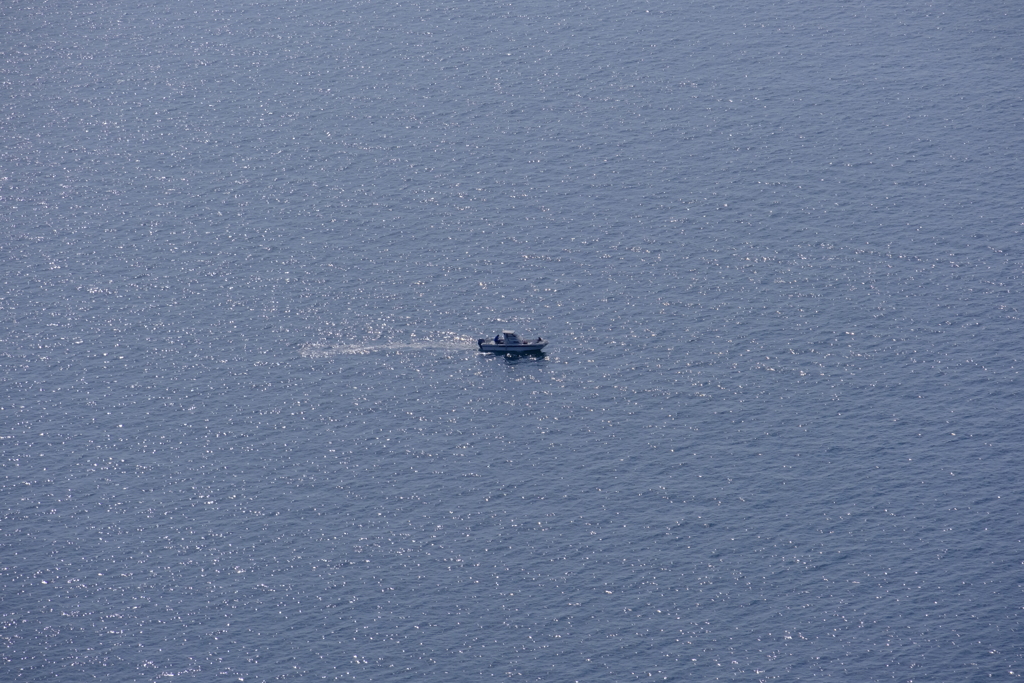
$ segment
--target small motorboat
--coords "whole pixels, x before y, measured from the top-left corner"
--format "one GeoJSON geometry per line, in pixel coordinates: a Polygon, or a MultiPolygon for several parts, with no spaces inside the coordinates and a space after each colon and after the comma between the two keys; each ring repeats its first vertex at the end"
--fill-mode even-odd
{"type": "Polygon", "coordinates": [[[521,353],[540,352],[548,343],[539,337],[532,341],[522,339],[513,331],[504,330],[500,335],[496,335],[493,340],[478,339],[478,347],[481,352],[510,353],[521,353]]]}

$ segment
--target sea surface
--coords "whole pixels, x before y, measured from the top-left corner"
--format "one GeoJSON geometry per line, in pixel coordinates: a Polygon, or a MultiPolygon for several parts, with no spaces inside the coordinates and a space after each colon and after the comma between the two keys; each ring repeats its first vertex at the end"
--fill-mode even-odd
{"type": "Polygon", "coordinates": [[[239,1],[9,0],[0,9],[0,681],[647,681],[979,681],[1017,679],[1024,673],[1024,10],[1022,2],[522,0],[239,1]],[[514,357],[478,353],[475,341],[506,329],[550,340],[545,354],[514,357]]]}

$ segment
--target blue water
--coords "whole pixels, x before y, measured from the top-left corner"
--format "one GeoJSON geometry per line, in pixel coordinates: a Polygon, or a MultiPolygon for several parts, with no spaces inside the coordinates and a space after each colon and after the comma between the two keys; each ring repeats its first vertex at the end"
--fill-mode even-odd
{"type": "Polygon", "coordinates": [[[630,0],[479,2],[38,2],[6,3],[0,49],[0,680],[531,680],[944,681],[1018,678],[1024,670],[1024,483],[1022,407],[1024,248],[1024,6],[1014,2],[659,3],[630,0]],[[474,342],[504,328],[550,340],[546,355],[517,358],[478,354],[474,342]]]}

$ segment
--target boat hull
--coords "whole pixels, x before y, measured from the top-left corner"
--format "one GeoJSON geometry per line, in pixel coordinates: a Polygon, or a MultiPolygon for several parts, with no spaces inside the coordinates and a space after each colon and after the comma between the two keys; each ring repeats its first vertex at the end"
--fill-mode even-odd
{"type": "Polygon", "coordinates": [[[481,343],[477,342],[480,352],[485,352],[506,354],[513,353],[511,354],[534,353],[541,352],[548,342],[534,343],[505,344],[481,343]]]}

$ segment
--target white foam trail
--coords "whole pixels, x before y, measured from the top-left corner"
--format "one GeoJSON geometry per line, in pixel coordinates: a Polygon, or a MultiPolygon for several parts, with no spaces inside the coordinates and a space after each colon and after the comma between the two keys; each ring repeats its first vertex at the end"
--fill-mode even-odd
{"type": "Polygon", "coordinates": [[[465,351],[476,350],[472,340],[468,337],[443,340],[419,340],[400,342],[340,343],[311,343],[303,345],[300,350],[301,356],[309,358],[323,358],[338,355],[362,355],[413,350],[448,351],[465,351]]]}

